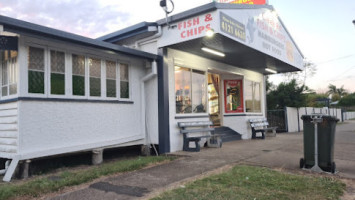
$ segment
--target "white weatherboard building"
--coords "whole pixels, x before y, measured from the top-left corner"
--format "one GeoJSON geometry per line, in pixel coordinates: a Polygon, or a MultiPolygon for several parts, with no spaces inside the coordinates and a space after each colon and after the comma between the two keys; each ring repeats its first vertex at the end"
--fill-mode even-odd
{"type": "Polygon", "coordinates": [[[250,139],[252,134],[247,120],[265,116],[266,101],[265,82],[265,75],[275,72],[287,72],[303,70],[303,56],[282,22],[269,5],[244,5],[211,3],[170,17],[166,19],[151,23],[144,22],[99,38],[95,40],[29,23],[0,16],[1,83],[0,112],[0,157],[11,160],[10,167],[0,172],[5,173],[4,180],[9,181],[19,161],[48,156],[79,151],[102,151],[102,149],[121,146],[158,144],[160,154],[182,150],[183,140],[176,123],[187,121],[213,121],[214,125],[226,127],[241,135],[242,139],[250,139]],[[211,37],[206,35],[210,31],[214,33],[211,37]]]}

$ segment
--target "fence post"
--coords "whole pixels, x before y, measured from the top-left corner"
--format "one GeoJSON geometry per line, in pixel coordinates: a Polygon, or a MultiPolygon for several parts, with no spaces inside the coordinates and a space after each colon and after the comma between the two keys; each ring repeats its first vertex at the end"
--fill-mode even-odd
{"type": "Polygon", "coordinates": [[[288,119],[287,112],[287,108],[285,105],[284,109],[285,117],[285,127],[287,133],[288,131],[288,119]]]}

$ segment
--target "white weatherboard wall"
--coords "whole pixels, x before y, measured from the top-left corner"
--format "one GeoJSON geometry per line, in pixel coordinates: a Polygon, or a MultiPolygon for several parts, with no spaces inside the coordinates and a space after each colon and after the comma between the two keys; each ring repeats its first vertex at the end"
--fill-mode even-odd
{"type": "Polygon", "coordinates": [[[16,102],[11,102],[13,103],[0,104],[0,157],[6,157],[6,158],[10,157],[18,152],[18,103],[16,102]]]}
{"type": "MultiPolygon", "coordinates": [[[[176,50],[168,49],[168,60],[169,69],[168,67],[169,79],[169,102],[170,124],[170,138],[171,152],[182,150],[183,142],[183,138],[177,125],[178,122],[191,121],[208,121],[209,117],[207,113],[191,114],[176,114],[175,100],[175,87],[174,64],[174,60],[178,61],[180,66],[205,71],[207,81],[207,74],[208,70],[214,70],[219,71],[223,74],[228,74],[229,78],[234,75],[234,77],[242,77],[249,80],[261,82],[261,89],[264,88],[263,81],[263,75],[252,71],[225,64],[176,50]]],[[[251,130],[247,119],[265,117],[264,113],[250,114],[246,116],[243,113],[239,115],[232,115],[222,118],[223,124],[224,126],[228,126],[241,134],[243,139],[251,138],[251,130]]],[[[263,113],[265,107],[264,102],[264,98],[262,98],[262,104],[261,108],[263,113]]],[[[220,101],[224,102],[223,91],[220,96],[220,101]]],[[[264,96],[263,89],[260,97],[264,96]]],[[[223,103],[221,103],[222,108],[224,111],[223,103]]],[[[222,74],[221,84],[223,84],[222,75],[222,74]]]]}

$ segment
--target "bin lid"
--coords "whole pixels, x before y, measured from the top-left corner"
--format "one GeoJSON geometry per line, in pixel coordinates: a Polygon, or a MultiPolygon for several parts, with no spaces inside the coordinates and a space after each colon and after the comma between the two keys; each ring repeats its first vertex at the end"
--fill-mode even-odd
{"type": "Polygon", "coordinates": [[[334,116],[327,115],[323,114],[312,114],[310,115],[303,115],[302,114],[301,119],[305,121],[306,120],[307,120],[311,121],[313,116],[318,116],[322,118],[323,120],[330,121],[334,121],[338,122],[340,120],[334,116]]]}

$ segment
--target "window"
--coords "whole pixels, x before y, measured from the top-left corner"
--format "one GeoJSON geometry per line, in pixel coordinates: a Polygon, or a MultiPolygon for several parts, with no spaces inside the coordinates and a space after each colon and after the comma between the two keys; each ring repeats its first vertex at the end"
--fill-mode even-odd
{"type": "Polygon", "coordinates": [[[116,62],[110,61],[106,61],[106,96],[109,97],[117,97],[116,82],[117,73],[116,70],[116,62]]]}
{"type": "Polygon", "coordinates": [[[206,96],[207,92],[205,72],[197,70],[176,66],[175,67],[175,83],[176,105],[176,114],[187,113],[202,113],[206,112],[206,101],[207,103],[206,96]]]}
{"type": "Polygon", "coordinates": [[[16,68],[17,60],[17,51],[10,51],[6,50],[4,51],[0,51],[0,61],[2,72],[2,85],[1,90],[2,88],[1,96],[5,97],[5,96],[17,94],[17,66],[16,68]]]}
{"type": "Polygon", "coordinates": [[[44,60],[44,49],[40,48],[33,47],[29,47],[28,50],[29,51],[28,58],[28,92],[31,93],[35,93],[44,94],[45,86],[45,82],[44,84],[45,79],[44,77],[45,73],[44,66],[45,61],[44,60]]]}
{"type": "Polygon", "coordinates": [[[85,56],[72,54],[72,81],[73,95],[81,96],[85,96],[85,56]]]}
{"type": "Polygon", "coordinates": [[[129,98],[129,69],[127,64],[120,64],[120,98],[129,98]]]}
{"type": "Polygon", "coordinates": [[[51,71],[50,78],[51,90],[51,94],[60,95],[64,95],[65,93],[65,53],[63,52],[51,50],[50,53],[50,67],[51,71]]]}
{"type": "Polygon", "coordinates": [[[245,80],[245,96],[246,112],[261,112],[261,106],[260,83],[251,81],[245,80]]]}
{"type": "Polygon", "coordinates": [[[90,96],[94,96],[98,97],[101,96],[101,60],[99,59],[90,58],[88,59],[89,69],[89,82],[90,96]]]}

